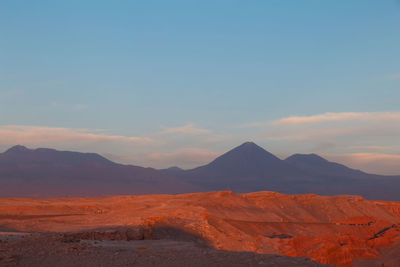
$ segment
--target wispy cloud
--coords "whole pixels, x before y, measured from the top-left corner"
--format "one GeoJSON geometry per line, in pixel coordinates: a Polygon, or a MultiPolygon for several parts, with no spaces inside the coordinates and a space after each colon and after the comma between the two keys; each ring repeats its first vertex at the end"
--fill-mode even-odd
{"type": "Polygon", "coordinates": [[[196,127],[193,123],[188,123],[188,124],[178,127],[168,127],[163,129],[162,131],[154,133],[153,135],[171,135],[176,134],[188,136],[201,135],[209,134],[212,132],[209,130],[196,127]]]}
{"type": "Polygon", "coordinates": [[[333,112],[304,116],[290,116],[275,120],[256,122],[240,125],[240,129],[233,127],[217,132],[199,127],[192,122],[178,127],[166,127],[160,130],[137,136],[128,136],[111,134],[112,131],[97,129],[74,129],[70,128],[14,125],[0,125],[0,148],[5,149],[16,144],[26,145],[30,147],[49,147],[59,149],[82,151],[88,151],[111,155],[114,160],[125,163],[162,168],[175,165],[185,168],[195,167],[209,162],[227,149],[248,140],[252,140],[262,145],[268,150],[279,155],[287,155],[293,153],[309,153],[313,152],[328,155],[332,159],[344,163],[349,162],[350,166],[371,172],[377,172],[389,174],[398,173],[400,149],[400,112],[333,112]],[[385,167],[380,168],[379,164],[385,167]]]}
{"type": "Polygon", "coordinates": [[[308,116],[292,116],[275,121],[271,124],[280,125],[306,124],[312,124],[328,122],[337,121],[363,121],[367,122],[378,121],[393,121],[400,122],[400,112],[343,112],[339,113],[325,113],[316,115],[308,116]]]}
{"type": "Polygon", "coordinates": [[[305,116],[290,116],[275,120],[252,122],[240,125],[241,131],[247,128],[249,135],[254,135],[256,142],[265,143],[267,149],[272,146],[279,149],[272,153],[297,153],[309,153],[314,152],[322,154],[329,159],[369,172],[392,175],[400,173],[400,112],[394,111],[390,112],[330,112],[305,116]]]}
{"type": "Polygon", "coordinates": [[[212,150],[205,148],[195,148],[188,146],[187,142],[182,142],[181,137],[177,140],[169,135],[186,136],[190,137],[193,142],[202,143],[202,139],[211,137],[211,131],[195,127],[191,122],[181,127],[175,127],[165,128],[161,131],[140,136],[129,136],[105,134],[106,130],[100,129],[95,129],[52,127],[17,125],[0,125],[0,148],[5,149],[17,144],[25,145],[32,148],[39,147],[47,147],[66,150],[87,151],[100,153],[112,159],[122,163],[133,164],[161,168],[173,165],[178,165],[185,168],[194,167],[206,163],[214,158],[218,153],[212,150]]]}
{"type": "Polygon", "coordinates": [[[253,122],[246,125],[241,125],[242,129],[246,127],[253,133],[257,132],[255,140],[262,141],[273,145],[286,153],[300,152],[301,153],[309,153],[313,152],[320,153],[352,154],[357,153],[376,153],[392,155],[400,154],[400,112],[344,112],[332,113],[333,112],[304,116],[290,116],[279,119],[262,122],[253,122]]]}
{"type": "Polygon", "coordinates": [[[338,113],[325,113],[308,116],[291,116],[272,121],[258,122],[253,122],[240,125],[241,128],[258,128],[259,133],[259,137],[271,140],[284,140],[303,141],[305,140],[316,141],[321,138],[330,139],[337,137],[365,137],[369,136],[382,137],[392,137],[399,136],[400,132],[400,112],[340,112],[338,113]]]}
{"type": "Polygon", "coordinates": [[[23,144],[26,145],[39,145],[44,144],[49,146],[53,144],[78,143],[113,142],[119,142],[148,145],[156,143],[155,141],[148,137],[125,136],[115,135],[109,135],[97,133],[93,133],[88,129],[76,129],[52,127],[31,126],[11,125],[0,126],[0,144],[7,145],[23,144]]]}

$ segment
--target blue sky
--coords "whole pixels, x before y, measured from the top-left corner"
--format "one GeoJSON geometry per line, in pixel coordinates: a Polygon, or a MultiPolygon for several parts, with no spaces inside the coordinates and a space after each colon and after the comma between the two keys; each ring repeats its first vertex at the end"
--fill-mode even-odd
{"type": "Polygon", "coordinates": [[[120,161],[162,168],[170,164],[190,167],[206,162],[222,152],[247,140],[253,140],[272,152],[283,157],[295,152],[316,152],[357,167],[374,166],[371,162],[360,161],[361,156],[393,162],[391,166],[378,166],[367,170],[388,173],[399,172],[400,154],[398,116],[400,109],[400,1],[390,0],[330,0],[200,1],[4,1],[0,1],[0,146],[2,150],[15,143],[22,143],[32,147],[47,146],[62,149],[99,152],[120,161]],[[276,122],[292,116],[314,118],[323,114],[327,120],[293,124],[288,128],[276,122]],[[276,139],[294,132],[305,138],[276,139]],[[321,134],[317,138],[311,138],[310,129],[321,134]],[[334,114],[339,114],[334,121],[330,120],[334,114]]]}

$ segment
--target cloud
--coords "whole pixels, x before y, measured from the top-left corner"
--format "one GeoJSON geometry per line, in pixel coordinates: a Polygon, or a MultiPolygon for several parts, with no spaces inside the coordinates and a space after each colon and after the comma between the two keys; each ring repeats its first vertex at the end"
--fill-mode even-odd
{"type": "Polygon", "coordinates": [[[176,135],[176,134],[188,136],[201,135],[210,134],[211,132],[210,130],[194,127],[196,126],[192,123],[189,123],[183,126],[179,127],[163,128],[165,129],[161,131],[153,134],[154,135],[176,135]]]}
{"type": "Polygon", "coordinates": [[[343,112],[341,113],[326,113],[310,116],[292,116],[275,121],[272,122],[272,124],[277,125],[283,125],[306,124],[312,124],[328,122],[343,121],[364,121],[368,122],[375,121],[393,121],[400,122],[400,112],[343,112]]]}
{"type": "Polygon", "coordinates": [[[123,136],[117,135],[109,135],[97,133],[93,133],[88,129],[75,129],[51,127],[32,126],[10,125],[0,126],[0,144],[5,145],[11,145],[20,144],[33,146],[45,144],[47,147],[56,144],[65,144],[69,143],[74,144],[80,143],[78,144],[86,143],[86,144],[102,142],[119,142],[133,144],[151,145],[155,143],[155,141],[148,137],[123,136]]]}
{"type": "Polygon", "coordinates": [[[236,127],[231,127],[220,133],[197,127],[193,122],[177,127],[167,127],[158,131],[139,136],[111,135],[108,131],[100,129],[79,129],[52,127],[13,125],[0,125],[0,148],[5,149],[17,144],[25,145],[31,147],[47,147],[66,150],[85,151],[101,153],[119,162],[161,168],[177,165],[184,168],[190,168],[205,164],[211,161],[228,148],[238,145],[247,140],[253,140],[272,152],[284,156],[294,153],[314,153],[329,155],[329,159],[337,159],[336,161],[370,172],[390,174],[400,173],[399,169],[400,163],[397,159],[400,154],[400,112],[333,112],[304,116],[291,116],[269,121],[253,122],[236,127]]]}
{"type": "Polygon", "coordinates": [[[397,155],[400,155],[400,112],[340,112],[332,113],[324,113],[307,116],[290,116],[275,120],[260,122],[252,122],[245,124],[239,126],[242,128],[247,128],[249,132],[255,135],[254,140],[264,143],[267,148],[274,147],[280,154],[305,153],[332,154],[340,155],[340,162],[345,163],[350,162],[354,167],[371,172],[376,172],[390,174],[400,173],[398,166],[400,166],[397,155]],[[366,160],[370,158],[370,163],[366,160]],[[383,162],[387,159],[387,163],[383,162]]]}
{"type": "Polygon", "coordinates": [[[400,175],[400,155],[395,154],[373,153],[350,153],[348,154],[327,154],[323,156],[329,160],[343,164],[352,168],[359,169],[371,173],[389,175],[400,175]]]}
{"type": "Polygon", "coordinates": [[[192,124],[188,124],[181,127],[167,128],[160,132],[152,133],[142,136],[129,136],[106,134],[104,129],[78,129],[58,127],[31,126],[19,125],[0,125],[0,148],[4,150],[10,147],[18,144],[27,146],[31,148],[40,147],[46,147],[64,150],[68,150],[86,152],[94,152],[102,154],[117,162],[161,168],[177,165],[186,168],[195,167],[208,162],[215,158],[219,153],[211,150],[199,148],[187,147],[187,142],[183,142],[181,136],[178,140],[172,139],[171,141],[168,135],[181,135],[193,137],[192,142],[201,143],[203,138],[212,136],[208,130],[197,128],[192,124]]]}
{"type": "Polygon", "coordinates": [[[346,140],[372,138],[365,145],[376,145],[381,146],[382,141],[386,141],[382,138],[397,138],[400,134],[400,112],[344,112],[342,113],[326,113],[309,116],[292,116],[273,121],[248,125],[259,126],[261,132],[259,136],[264,139],[271,140],[303,141],[331,143],[335,140],[340,140],[343,144],[346,140]]]}

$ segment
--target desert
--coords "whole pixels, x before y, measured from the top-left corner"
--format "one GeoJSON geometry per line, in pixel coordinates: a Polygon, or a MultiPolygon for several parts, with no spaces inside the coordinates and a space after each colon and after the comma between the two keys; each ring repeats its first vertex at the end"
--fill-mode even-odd
{"type": "Polygon", "coordinates": [[[400,267],[400,0],[272,0],[254,1],[232,0],[150,0],[146,1],[80,0],[0,0],[0,267],[242,267],[255,266],[278,267],[400,267]]]}
{"type": "Polygon", "coordinates": [[[45,199],[2,198],[0,202],[0,223],[2,230],[0,262],[6,266],[50,266],[57,262],[62,266],[135,266],[205,266],[318,266],[324,264],[343,267],[360,266],[398,266],[400,251],[400,203],[387,201],[371,201],[358,196],[320,196],[312,194],[288,195],[266,191],[243,194],[237,194],[230,191],[172,195],[119,196],[96,198],[69,198],[45,199]]]}

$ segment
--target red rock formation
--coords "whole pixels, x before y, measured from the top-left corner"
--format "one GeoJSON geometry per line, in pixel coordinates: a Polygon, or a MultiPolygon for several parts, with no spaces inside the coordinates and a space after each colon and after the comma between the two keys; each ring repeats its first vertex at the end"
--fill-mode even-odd
{"type": "Polygon", "coordinates": [[[260,192],[245,194],[237,194],[225,192],[218,192],[172,195],[124,196],[101,198],[45,199],[0,199],[0,226],[25,231],[48,231],[61,232],[78,231],[109,227],[130,227],[142,225],[155,228],[161,225],[174,227],[193,234],[213,245],[215,248],[234,251],[246,251],[308,257],[318,262],[348,267],[353,266],[354,261],[385,258],[385,262],[393,263],[395,255],[400,254],[400,226],[400,202],[369,201],[357,196],[337,196],[329,197],[310,194],[302,195],[286,195],[273,192],[260,192]],[[398,254],[392,252],[393,245],[398,254]]]}

